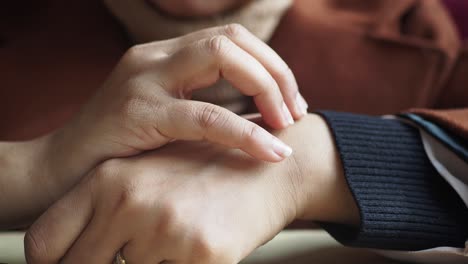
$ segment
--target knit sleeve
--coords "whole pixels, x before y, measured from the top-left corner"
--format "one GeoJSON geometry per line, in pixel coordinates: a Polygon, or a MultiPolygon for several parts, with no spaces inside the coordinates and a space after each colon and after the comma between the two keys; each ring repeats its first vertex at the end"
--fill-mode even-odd
{"type": "Polygon", "coordinates": [[[340,155],[347,182],[360,211],[361,221],[360,227],[356,228],[330,223],[323,223],[324,228],[341,243],[351,246],[383,249],[406,250],[418,250],[442,246],[463,247],[468,235],[468,210],[452,188],[444,181],[431,164],[426,155],[417,129],[395,120],[369,116],[324,111],[319,113],[323,116],[331,129],[340,155]]]}

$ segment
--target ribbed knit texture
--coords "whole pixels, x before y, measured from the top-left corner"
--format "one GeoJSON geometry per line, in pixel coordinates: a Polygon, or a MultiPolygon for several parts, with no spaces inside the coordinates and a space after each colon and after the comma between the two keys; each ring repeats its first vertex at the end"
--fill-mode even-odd
{"type": "Polygon", "coordinates": [[[347,181],[359,208],[361,216],[361,225],[359,229],[337,224],[324,223],[324,228],[341,243],[352,246],[386,249],[407,250],[418,250],[441,246],[463,247],[468,235],[468,213],[466,207],[453,189],[444,181],[431,164],[426,155],[417,129],[413,128],[398,121],[368,116],[324,111],[320,113],[326,120],[333,132],[336,144],[341,156],[342,163],[347,181]]]}

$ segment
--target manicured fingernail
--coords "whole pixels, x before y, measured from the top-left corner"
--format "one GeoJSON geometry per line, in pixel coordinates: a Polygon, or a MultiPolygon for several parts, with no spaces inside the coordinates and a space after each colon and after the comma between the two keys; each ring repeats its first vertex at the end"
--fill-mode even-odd
{"type": "Polygon", "coordinates": [[[294,124],[294,121],[292,116],[289,110],[284,102],[283,103],[282,108],[285,120],[291,125],[294,124]]]}
{"type": "Polygon", "coordinates": [[[274,137],[273,140],[273,149],[276,154],[284,158],[289,157],[292,153],[292,148],[287,145],[278,139],[274,137]]]}
{"type": "Polygon", "coordinates": [[[299,111],[302,115],[306,115],[307,113],[308,105],[304,98],[303,97],[300,93],[297,93],[296,98],[296,104],[299,109],[299,111]]]}

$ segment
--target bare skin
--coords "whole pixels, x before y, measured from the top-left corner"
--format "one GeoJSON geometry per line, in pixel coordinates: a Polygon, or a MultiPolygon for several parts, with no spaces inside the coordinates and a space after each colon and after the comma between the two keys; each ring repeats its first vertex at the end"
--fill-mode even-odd
{"type": "Polygon", "coordinates": [[[1,186],[12,186],[2,191],[0,227],[9,228],[29,223],[49,205],[61,196],[99,163],[111,158],[133,156],[148,150],[155,149],[173,140],[206,140],[245,151],[255,158],[276,163],[291,154],[291,148],[259,126],[221,107],[211,104],[189,100],[191,91],[207,87],[223,77],[245,94],[253,97],[265,121],[269,126],[277,129],[287,127],[306,114],[307,107],[299,93],[292,72],[275,52],[239,25],[231,25],[196,32],[180,38],[146,44],[133,47],[126,53],[107,80],[92,98],[73,119],[61,128],[43,137],[27,142],[0,142],[1,186]],[[13,206],[10,202],[13,198],[18,203],[13,206]]]}
{"type": "Polygon", "coordinates": [[[185,17],[198,17],[209,16],[222,13],[227,11],[238,7],[246,3],[251,0],[148,0],[148,2],[152,4],[158,8],[164,10],[165,12],[174,16],[185,17]]]}
{"type": "MultiPolygon", "coordinates": [[[[274,164],[255,160],[238,151],[221,148],[208,144],[177,142],[157,151],[132,158],[112,160],[116,157],[125,157],[161,146],[173,139],[200,139],[200,132],[187,127],[190,135],[157,135],[149,140],[141,140],[141,136],[136,136],[131,144],[127,146],[128,134],[116,135],[124,140],[102,145],[104,131],[123,132],[118,121],[126,120],[120,124],[140,123],[139,114],[129,116],[111,116],[115,109],[128,110],[128,104],[105,104],[103,100],[116,92],[107,93],[103,87],[71,124],[49,136],[28,142],[0,144],[0,165],[7,177],[0,177],[1,186],[12,186],[3,190],[7,202],[13,199],[19,203],[13,207],[9,204],[1,204],[7,213],[1,221],[3,227],[12,227],[19,223],[27,225],[41,212],[65,193],[30,229],[26,238],[28,263],[57,263],[61,260],[65,263],[109,263],[116,251],[123,247],[123,252],[129,262],[142,263],[169,260],[173,263],[235,263],[281,230],[286,224],[295,219],[319,220],[357,225],[359,218],[356,207],[346,185],[329,131],[321,118],[311,115],[276,136],[294,148],[294,154],[284,162],[274,164]],[[115,220],[116,225],[109,226],[109,232],[102,234],[92,227],[115,220]],[[91,250],[100,254],[91,256],[82,253],[91,250]],[[98,127],[95,133],[81,128],[98,127]],[[71,152],[76,159],[72,161],[65,159],[71,152]],[[160,245],[156,244],[161,236],[167,239],[160,245]],[[183,236],[173,230],[183,230],[188,236],[183,236]],[[104,111],[106,119],[95,119],[104,111]],[[80,178],[96,165],[86,178],[80,178]],[[113,205],[112,213],[105,209],[113,205]],[[168,248],[179,249],[176,254],[168,248]],[[232,240],[218,240],[231,236],[232,240]],[[129,218],[132,226],[140,228],[129,228],[129,218]],[[157,229],[159,233],[146,232],[157,229]],[[174,188],[162,188],[166,184],[174,188]],[[100,214],[91,214],[96,209],[100,214]],[[123,234],[116,237],[108,234],[123,234]],[[174,178],[174,167],[178,171],[174,178]],[[102,247],[98,250],[90,245],[102,247]],[[105,159],[112,159],[99,165],[105,159]]],[[[266,90],[268,94],[277,93],[272,98],[282,98],[291,116],[297,120],[305,113],[297,102],[297,94],[291,77],[286,77],[287,66],[278,72],[249,50],[248,54],[254,57],[276,83],[278,89],[266,90]]],[[[289,122],[274,99],[258,105],[267,124],[275,128],[285,128],[289,122]]],[[[267,156],[272,144],[259,144],[254,150],[242,149],[259,160],[278,161],[286,157],[267,156]]],[[[234,120],[251,127],[258,126],[219,110],[223,113],[214,124],[221,125],[223,120],[234,120]]],[[[123,66],[142,61],[148,53],[143,51],[139,57],[132,48],[130,60],[124,60],[123,66]]],[[[224,134],[221,139],[207,138],[215,142],[241,149],[242,145],[229,145],[230,135],[224,134]]],[[[140,75],[122,75],[131,80],[142,80],[140,75]]],[[[169,86],[164,91],[178,91],[179,85],[169,86]]],[[[235,45],[246,51],[236,40],[226,36],[235,45]]],[[[250,141],[240,138],[241,143],[251,147],[250,141]]],[[[183,99],[186,95],[167,97],[167,99],[183,99]]],[[[145,120],[164,122],[153,117],[145,120]]],[[[189,41],[203,41],[189,37],[189,41]]],[[[188,131],[174,128],[170,131],[188,131]]],[[[224,6],[226,11],[234,6],[224,6]]],[[[182,113],[194,114],[196,110],[182,113]]],[[[231,130],[221,127],[221,132],[231,130]]]]}
{"type": "Polygon", "coordinates": [[[129,263],[207,263],[236,264],[256,248],[272,238],[294,219],[302,219],[358,225],[359,219],[358,211],[345,181],[337,153],[327,126],[321,117],[309,115],[293,126],[275,135],[295,148],[294,154],[284,162],[268,163],[252,159],[241,152],[204,143],[176,142],[150,153],[133,158],[112,160],[99,166],[65,196],[51,207],[29,230],[25,240],[28,263],[110,263],[118,250],[122,249],[123,254],[129,263]]]}

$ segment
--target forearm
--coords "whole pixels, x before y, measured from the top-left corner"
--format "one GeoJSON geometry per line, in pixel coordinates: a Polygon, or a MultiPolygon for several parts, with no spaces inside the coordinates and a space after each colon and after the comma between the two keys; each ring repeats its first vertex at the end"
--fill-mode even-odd
{"type": "Polygon", "coordinates": [[[47,146],[47,137],[27,142],[0,142],[0,229],[4,229],[15,228],[29,224],[31,220],[47,208],[50,194],[47,183],[49,177],[47,160],[44,159],[47,146]]]}
{"type": "Polygon", "coordinates": [[[99,163],[104,154],[102,149],[76,140],[82,138],[75,135],[82,133],[75,126],[77,122],[73,121],[62,128],[40,138],[23,142],[0,142],[0,211],[0,229],[7,229],[27,226],[54,202],[78,182],[85,173],[99,163]]]}
{"type": "Polygon", "coordinates": [[[50,173],[54,180],[49,182],[49,187],[53,193],[55,198],[52,202],[60,197],[72,187],[90,170],[106,158],[110,158],[107,152],[112,151],[111,147],[99,146],[99,142],[95,142],[91,129],[85,129],[89,127],[85,122],[94,122],[89,120],[82,120],[81,114],[78,114],[69,122],[66,125],[50,134],[48,140],[47,155],[50,165],[50,173]]]}

